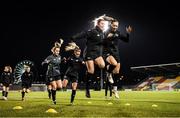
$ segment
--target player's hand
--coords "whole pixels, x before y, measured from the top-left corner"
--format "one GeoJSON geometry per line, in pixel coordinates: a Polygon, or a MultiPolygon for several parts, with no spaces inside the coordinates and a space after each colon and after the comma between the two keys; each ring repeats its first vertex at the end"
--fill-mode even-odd
{"type": "Polygon", "coordinates": [[[66,57],[63,57],[63,60],[66,61],[67,60],[66,57]]]}
{"type": "Polygon", "coordinates": [[[66,63],[67,61],[66,57],[63,57],[63,62],[66,63]]]}
{"type": "Polygon", "coordinates": [[[110,32],[107,37],[109,38],[113,36],[112,32],[111,34],[110,32]]]}
{"type": "Polygon", "coordinates": [[[129,26],[127,27],[126,28],[126,32],[131,33],[132,32],[132,28],[133,27],[129,26]]]}
{"type": "Polygon", "coordinates": [[[49,63],[50,61],[51,60],[46,60],[46,63],[49,63]]]}

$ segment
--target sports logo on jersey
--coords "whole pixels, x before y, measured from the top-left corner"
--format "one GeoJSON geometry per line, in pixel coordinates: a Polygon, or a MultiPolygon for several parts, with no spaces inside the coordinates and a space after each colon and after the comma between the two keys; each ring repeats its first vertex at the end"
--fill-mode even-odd
{"type": "Polygon", "coordinates": [[[115,36],[118,37],[119,36],[116,32],[115,36]]]}
{"type": "Polygon", "coordinates": [[[54,78],[49,78],[50,81],[54,80],[52,79],[54,78]]]}
{"type": "Polygon", "coordinates": [[[90,58],[92,57],[87,57],[88,60],[92,59],[90,58]]]}

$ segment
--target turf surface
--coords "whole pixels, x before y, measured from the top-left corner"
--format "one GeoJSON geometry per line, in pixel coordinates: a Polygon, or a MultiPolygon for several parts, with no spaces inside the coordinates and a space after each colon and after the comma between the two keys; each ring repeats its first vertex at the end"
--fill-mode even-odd
{"type": "Polygon", "coordinates": [[[171,91],[171,92],[164,91],[158,92],[148,91],[142,92],[144,91],[120,91],[120,99],[110,98],[104,98],[104,90],[101,91],[91,91],[91,98],[85,98],[85,91],[78,91],[73,105],[70,104],[70,99],[71,91],[67,92],[57,92],[57,103],[55,106],[52,102],[47,96],[47,92],[31,92],[25,95],[25,101],[21,101],[21,93],[17,91],[9,91],[8,101],[0,100],[0,117],[53,117],[51,116],[60,117],[180,117],[180,92],[171,91]],[[51,108],[59,113],[46,113],[46,111],[51,108]],[[24,109],[16,110],[12,109],[16,106],[20,106],[24,109]]]}

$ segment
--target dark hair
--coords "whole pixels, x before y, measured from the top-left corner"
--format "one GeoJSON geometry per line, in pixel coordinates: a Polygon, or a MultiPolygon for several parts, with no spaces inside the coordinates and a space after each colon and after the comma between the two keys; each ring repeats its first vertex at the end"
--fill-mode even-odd
{"type": "Polygon", "coordinates": [[[116,19],[113,19],[111,22],[111,24],[115,22],[119,22],[118,23],[120,22],[116,19]]]}
{"type": "Polygon", "coordinates": [[[80,51],[82,50],[78,47],[75,47],[74,51],[80,51]]]}

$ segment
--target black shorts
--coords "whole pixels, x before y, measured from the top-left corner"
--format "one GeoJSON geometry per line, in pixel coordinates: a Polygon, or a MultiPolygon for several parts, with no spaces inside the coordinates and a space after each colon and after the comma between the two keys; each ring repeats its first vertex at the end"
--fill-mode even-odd
{"type": "Polygon", "coordinates": [[[45,79],[45,81],[46,85],[50,85],[50,82],[47,76],[45,79]]]}
{"type": "Polygon", "coordinates": [[[4,82],[3,84],[2,82],[3,86],[8,87],[9,87],[10,83],[8,83],[4,82]]]}
{"type": "Polygon", "coordinates": [[[104,49],[106,50],[103,50],[103,58],[105,61],[107,57],[111,55],[108,50],[104,49]]]}
{"type": "Polygon", "coordinates": [[[65,74],[64,79],[65,79],[72,82],[73,83],[74,82],[78,83],[78,76],[79,78],[78,74],[72,74],[70,73],[66,75],[65,74]]]}
{"type": "Polygon", "coordinates": [[[50,85],[50,81],[48,81],[47,80],[46,85],[50,85]]]}
{"type": "Polygon", "coordinates": [[[114,57],[118,64],[119,62],[120,64],[120,58],[119,53],[114,51],[115,52],[111,51],[110,52],[106,50],[103,52],[103,57],[105,61],[107,57],[111,55],[112,56],[114,57]]]}
{"type": "Polygon", "coordinates": [[[27,89],[31,87],[31,84],[29,83],[22,82],[22,88],[26,88],[27,89]]]}
{"type": "Polygon", "coordinates": [[[85,61],[92,60],[94,60],[99,57],[102,56],[102,52],[100,47],[98,48],[86,50],[86,48],[84,52],[83,51],[84,55],[83,53],[85,61]]]}
{"type": "Polygon", "coordinates": [[[110,50],[110,54],[116,59],[117,63],[121,63],[120,62],[119,50],[115,48],[111,49],[110,50]]]}
{"type": "Polygon", "coordinates": [[[59,75],[60,76],[48,77],[48,81],[49,83],[53,81],[56,81],[61,80],[61,76],[59,75]]]}
{"type": "Polygon", "coordinates": [[[92,60],[94,60],[99,57],[103,55],[101,55],[95,52],[90,52],[88,53],[87,53],[85,57],[85,61],[92,60]]]}
{"type": "Polygon", "coordinates": [[[120,58],[119,53],[113,53],[112,56],[114,57],[118,64],[119,62],[120,64],[120,58]]]}

